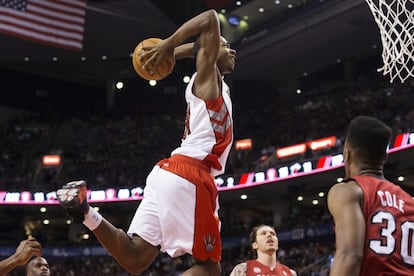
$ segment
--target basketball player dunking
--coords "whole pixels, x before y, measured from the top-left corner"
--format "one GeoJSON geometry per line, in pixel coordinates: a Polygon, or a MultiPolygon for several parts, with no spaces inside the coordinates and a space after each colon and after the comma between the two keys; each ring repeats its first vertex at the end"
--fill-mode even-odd
{"type": "Polygon", "coordinates": [[[194,257],[194,265],[182,275],[220,275],[221,269],[220,263],[221,255],[220,222],[218,216],[218,196],[214,176],[223,173],[233,140],[232,127],[232,109],[229,88],[223,80],[223,75],[233,71],[235,64],[235,52],[221,35],[218,16],[214,10],[209,10],[187,21],[173,34],[155,46],[147,49],[142,58],[146,60],[144,67],[150,72],[162,60],[196,57],[196,70],[185,91],[185,97],[188,105],[184,136],[180,147],[174,150],[170,157],[156,164],[147,179],[143,200],[137,210],[127,233],[114,226],[88,205],[86,198],[86,185],[84,181],[76,181],[70,182],[57,191],[58,199],[75,221],[83,222],[95,235],[100,242],[119,263],[123,267],[133,274],[139,274],[148,268],[160,251],[166,252],[173,258],[187,253],[194,257]],[[199,37],[194,43],[182,43],[194,35],[199,37]]]}

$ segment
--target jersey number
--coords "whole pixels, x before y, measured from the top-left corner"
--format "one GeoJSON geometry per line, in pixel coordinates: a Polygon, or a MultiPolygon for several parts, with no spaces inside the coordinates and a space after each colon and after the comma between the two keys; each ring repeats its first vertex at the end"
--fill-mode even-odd
{"type": "MultiPolygon", "coordinates": [[[[385,222],[385,226],[381,228],[380,236],[384,238],[385,242],[382,240],[372,240],[369,242],[369,246],[372,250],[378,254],[384,254],[388,255],[394,253],[396,245],[396,240],[393,234],[395,233],[396,229],[396,225],[394,216],[390,212],[380,211],[372,217],[372,223],[377,224],[381,224],[385,222]]],[[[405,264],[414,265],[414,222],[404,221],[401,225],[401,239],[400,243],[401,245],[400,254],[405,264]]]]}

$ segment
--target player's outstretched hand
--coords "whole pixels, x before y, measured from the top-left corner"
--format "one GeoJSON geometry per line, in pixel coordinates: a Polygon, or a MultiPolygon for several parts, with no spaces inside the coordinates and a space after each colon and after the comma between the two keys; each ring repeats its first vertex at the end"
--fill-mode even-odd
{"type": "Polygon", "coordinates": [[[83,223],[85,214],[89,211],[89,206],[87,202],[87,190],[86,183],[84,180],[82,180],[69,182],[62,187],[62,188],[57,190],[57,198],[60,204],[67,209],[67,213],[72,219],[74,223],[83,223]]]}
{"type": "Polygon", "coordinates": [[[42,248],[40,243],[36,241],[33,237],[30,237],[26,240],[21,241],[14,254],[15,257],[19,265],[23,265],[27,263],[32,257],[33,256],[40,257],[42,252],[42,248]]]}

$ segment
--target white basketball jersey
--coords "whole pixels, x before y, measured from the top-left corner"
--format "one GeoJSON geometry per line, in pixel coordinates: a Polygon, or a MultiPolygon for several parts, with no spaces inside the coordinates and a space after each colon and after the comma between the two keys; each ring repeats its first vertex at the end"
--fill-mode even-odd
{"type": "Polygon", "coordinates": [[[206,161],[212,168],[212,174],[215,176],[222,174],[224,171],[233,140],[232,107],[229,88],[226,83],[222,80],[222,95],[216,99],[212,100],[206,100],[196,97],[192,92],[192,90],[196,74],[195,72],[186,88],[185,95],[187,106],[187,111],[185,125],[185,130],[181,145],[171,153],[173,154],[182,154],[197,159],[206,161]]]}

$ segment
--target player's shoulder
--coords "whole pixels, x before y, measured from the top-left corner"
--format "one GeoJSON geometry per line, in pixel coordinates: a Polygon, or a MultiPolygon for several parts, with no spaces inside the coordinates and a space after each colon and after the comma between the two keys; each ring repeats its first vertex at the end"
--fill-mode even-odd
{"type": "Polygon", "coordinates": [[[337,184],[332,185],[330,189],[329,188],[329,193],[334,193],[346,191],[350,190],[351,191],[356,191],[360,190],[360,187],[358,183],[353,179],[348,179],[348,180],[336,183],[337,184]]]}
{"type": "Polygon", "coordinates": [[[356,181],[352,180],[348,180],[350,181],[336,183],[329,189],[328,194],[328,202],[331,201],[337,202],[339,201],[353,199],[358,200],[363,194],[363,192],[361,188],[356,181]]]}
{"type": "Polygon", "coordinates": [[[242,263],[237,264],[233,269],[230,275],[231,276],[246,276],[247,274],[247,264],[246,262],[242,262],[242,263]]]}

